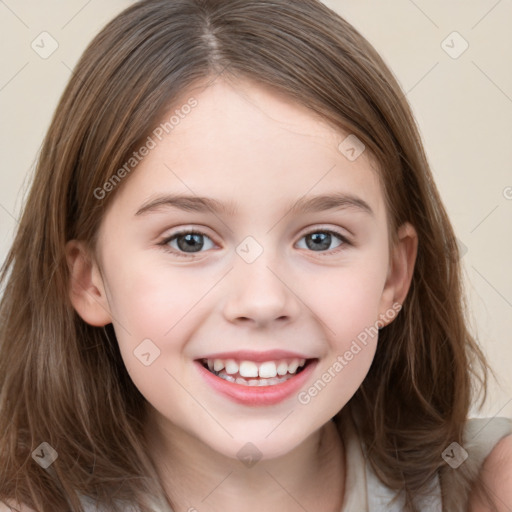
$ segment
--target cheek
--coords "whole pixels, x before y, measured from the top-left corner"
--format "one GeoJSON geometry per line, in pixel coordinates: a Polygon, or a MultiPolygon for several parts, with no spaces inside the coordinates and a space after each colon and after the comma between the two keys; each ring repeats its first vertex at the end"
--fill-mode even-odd
{"type": "Polygon", "coordinates": [[[190,279],[190,272],[178,268],[171,273],[169,269],[159,268],[149,264],[125,263],[110,273],[108,281],[111,292],[110,304],[112,313],[117,323],[125,327],[135,337],[150,337],[161,338],[172,329],[177,322],[191,311],[201,298],[208,290],[208,280],[198,279],[190,279]]]}
{"type": "Polygon", "coordinates": [[[208,291],[207,282],[200,280],[190,280],[189,274],[177,270],[173,272],[150,265],[126,261],[116,267],[112,265],[108,281],[109,289],[113,291],[110,302],[113,318],[113,323],[120,350],[127,372],[139,390],[149,402],[156,406],[163,406],[173,399],[180,396],[180,386],[175,383],[185,381],[184,367],[180,363],[183,349],[192,329],[190,321],[200,310],[201,304],[197,302],[208,291]]]}
{"type": "Polygon", "coordinates": [[[203,309],[207,301],[201,300],[216,281],[207,278],[190,279],[190,272],[178,269],[171,272],[167,269],[147,264],[139,264],[135,261],[122,261],[117,265],[112,265],[108,274],[108,287],[111,292],[109,300],[116,336],[123,359],[128,372],[143,394],[146,389],[150,391],[156,386],[162,385],[161,379],[168,384],[169,376],[165,371],[169,366],[169,361],[174,361],[171,367],[181,369],[178,360],[182,354],[187,341],[194,331],[194,319],[204,314],[203,309]]]}
{"type": "Polygon", "coordinates": [[[356,265],[349,265],[335,269],[330,269],[329,272],[316,273],[315,278],[311,280],[307,292],[304,296],[308,298],[307,303],[321,319],[327,334],[334,339],[343,342],[352,337],[357,336],[364,328],[374,324],[378,318],[380,305],[386,274],[386,268],[384,264],[366,259],[361,261],[356,265]]]}
{"type": "Polygon", "coordinates": [[[299,394],[298,400],[306,409],[313,408],[327,411],[332,417],[344,407],[360,386],[367,374],[374,358],[378,339],[379,306],[382,287],[382,277],[380,272],[360,272],[352,268],[347,268],[329,279],[316,279],[312,295],[314,303],[314,310],[324,327],[325,342],[328,350],[318,369],[316,380],[299,394]],[[333,277],[337,282],[333,283],[333,277]]]}
{"type": "Polygon", "coordinates": [[[320,376],[313,388],[305,391],[303,404],[314,398],[315,403],[330,410],[333,415],[343,407],[357,390],[364,379],[373,361],[378,339],[380,301],[386,277],[387,263],[369,254],[368,258],[361,258],[358,262],[336,270],[317,275],[312,282],[308,303],[320,319],[329,351],[319,372],[320,376]]]}

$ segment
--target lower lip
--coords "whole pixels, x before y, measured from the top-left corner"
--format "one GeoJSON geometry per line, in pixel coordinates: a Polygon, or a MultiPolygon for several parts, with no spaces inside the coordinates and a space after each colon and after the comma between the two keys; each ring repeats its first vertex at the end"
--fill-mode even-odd
{"type": "Polygon", "coordinates": [[[275,385],[267,386],[251,386],[234,383],[225,380],[217,376],[205,368],[199,361],[194,361],[200,373],[209,385],[222,394],[236,402],[244,405],[257,406],[273,405],[283,401],[299,391],[316,367],[318,360],[316,359],[307,364],[301,372],[290,378],[286,381],[275,385]]]}

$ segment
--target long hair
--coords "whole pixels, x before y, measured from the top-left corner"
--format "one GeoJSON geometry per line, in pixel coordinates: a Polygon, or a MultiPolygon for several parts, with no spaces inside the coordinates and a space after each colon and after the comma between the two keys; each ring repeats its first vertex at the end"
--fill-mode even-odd
{"type": "Polygon", "coordinates": [[[125,370],[111,324],[103,328],[87,325],[74,310],[69,299],[70,274],[63,251],[68,239],[82,239],[93,247],[102,216],[123,183],[100,199],[96,193],[126,162],[188,88],[218,75],[253,79],[284,94],[341,129],[356,135],[378,162],[392,235],[407,220],[417,229],[419,245],[410,291],[397,318],[380,332],[376,355],[366,378],[348,404],[362,419],[360,432],[375,472],[390,487],[404,490],[413,511],[412,497],[424,491],[431,477],[447,467],[439,454],[453,441],[460,442],[476,382],[484,391],[487,377],[484,357],[467,328],[458,249],[453,231],[435,185],[411,110],[394,76],[371,45],[348,22],[316,0],[143,0],[124,10],[98,34],[83,53],[60,100],[39,155],[36,171],[13,244],[1,271],[0,281],[5,287],[0,308],[0,499],[13,499],[43,512],[62,510],[82,511],[78,495],[90,496],[115,512],[121,499],[136,503],[143,512],[151,511],[151,497],[164,495],[143,435],[145,400],[125,370]],[[51,457],[50,446],[59,457],[45,470],[36,459],[51,457]]]}

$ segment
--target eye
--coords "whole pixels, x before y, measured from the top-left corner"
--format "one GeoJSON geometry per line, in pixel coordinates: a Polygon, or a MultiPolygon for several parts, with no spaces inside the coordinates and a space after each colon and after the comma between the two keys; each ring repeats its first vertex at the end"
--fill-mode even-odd
{"type": "MultiPolygon", "coordinates": [[[[212,246],[214,245],[211,239],[205,234],[199,231],[191,230],[178,232],[164,239],[159,245],[163,246],[165,250],[177,255],[186,257],[187,254],[194,254],[202,251],[201,249],[205,248],[204,238],[210,241],[212,246]]],[[[209,248],[207,242],[206,249],[213,248],[210,246],[209,248]]]]}
{"type": "MultiPolygon", "coordinates": [[[[326,252],[334,241],[333,236],[341,242],[333,248],[336,249],[344,245],[350,245],[350,243],[344,235],[332,230],[315,230],[317,231],[312,231],[304,235],[300,240],[304,239],[306,242],[306,248],[314,251],[315,252],[326,252]]],[[[336,253],[341,249],[336,250],[330,250],[331,254],[336,253]]]]}
{"type": "MultiPolygon", "coordinates": [[[[197,230],[185,230],[175,233],[161,241],[158,245],[163,246],[164,250],[176,255],[182,257],[203,252],[202,249],[211,249],[216,244],[204,233],[197,230]],[[205,243],[205,239],[211,244],[205,243]]],[[[304,239],[306,242],[306,249],[310,249],[314,252],[327,252],[334,254],[340,251],[340,247],[347,245],[351,245],[345,236],[333,230],[327,230],[317,229],[302,236],[299,242],[304,239]],[[333,248],[329,249],[336,238],[340,242],[333,248]]]]}

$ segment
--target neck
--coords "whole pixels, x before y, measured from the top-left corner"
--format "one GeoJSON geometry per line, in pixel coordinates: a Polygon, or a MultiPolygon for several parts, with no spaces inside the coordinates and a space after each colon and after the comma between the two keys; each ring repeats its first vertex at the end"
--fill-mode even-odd
{"type": "Polygon", "coordinates": [[[243,510],[247,512],[275,511],[284,512],[302,512],[306,510],[322,510],[328,512],[339,512],[342,506],[345,476],[344,449],[336,425],[331,420],[316,431],[291,451],[282,456],[270,460],[262,459],[249,468],[238,460],[220,454],[201,441],[169,422],[163,425],[149,413],[146,429],[150,453],[167,495],[173,505],[174,512],[221,510],[228,512],[243,510]]]}

